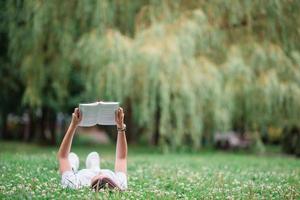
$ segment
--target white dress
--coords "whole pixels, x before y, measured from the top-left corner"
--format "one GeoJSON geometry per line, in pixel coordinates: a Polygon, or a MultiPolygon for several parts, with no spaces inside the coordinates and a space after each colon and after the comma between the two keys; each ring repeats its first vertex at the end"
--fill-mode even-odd
{"type": "Polygon", "coordinates": [[[127,177],[125,173],[123,172],[114,172],[108,169],[101,169],[97,170],[91,169],[82,169],[77,172],[75,171],[67,171],[62,174],[62,178],[61,183],[64,188],[70,188],[77,189],[83,187],[90,187],[91,185],[92,178],[100,174],[102,174],[108,177],[114,181],[119,187],[122,191],[123,190],[127,189],[127,177]]]}

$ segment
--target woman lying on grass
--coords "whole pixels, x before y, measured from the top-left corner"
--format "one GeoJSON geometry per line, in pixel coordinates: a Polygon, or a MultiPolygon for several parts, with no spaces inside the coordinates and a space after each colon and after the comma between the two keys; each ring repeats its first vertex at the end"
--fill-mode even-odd
{"type": "Polygon", "coordinates": [[[119,107],[116,112],[115,119],[117,127],[118,132],[116,148],[115,172],[108,169],[100,169],[100,158],[97,152],[92,152],[87,156],[86,161],[86,168],[79,171],[77,171],[79,166],[79,160],[78,156],[74,153],[70,152],[73,137],[78,125],[82,119],[82,115],[77,107],[72,115],[72,120],[62,142],[57,155],[59,163],[59,169],[62,176],[62,186],[65,187],[77,189],[86,186],[91,187],[97,191],[107,186],[111,189],[123,190],[127,189],[127,177],[126,173],[127,169],[127,144],[125,132],[126,126],[124,123],[124,116],[123,109],[119,107]]]}

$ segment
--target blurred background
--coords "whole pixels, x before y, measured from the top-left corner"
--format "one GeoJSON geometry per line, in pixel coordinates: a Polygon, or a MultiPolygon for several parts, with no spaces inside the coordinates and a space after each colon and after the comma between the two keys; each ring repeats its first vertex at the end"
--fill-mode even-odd
{"type": "MultiPolygon", "coordinates": [[[[55,0],[0,0],[0,88],[1,140],[10,140],[53,145],[58,145],[63,137],[74,108],[80,103],[98,101],[119,101],[125,110],[128,143],[156,147],[164,152],[181,150],[196,151],[204,148],[243,149],[264,152],[266,146],[274,145],[284,152],[300,156],[300,1],[294,0],[250,0],[113,0],[65,1],[55,0]]],[[[89,130],[80,130],[82,135],[104,143],[114,142],[115,128],[94,127],[89,130]]],[[[75,142],[85,141],[77,135],[75,142]]]]}

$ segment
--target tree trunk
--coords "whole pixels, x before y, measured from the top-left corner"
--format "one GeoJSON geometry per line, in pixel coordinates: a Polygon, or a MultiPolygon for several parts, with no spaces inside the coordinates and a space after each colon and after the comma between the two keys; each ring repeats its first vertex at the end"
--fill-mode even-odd
{"type": "Polygon", "coordinates": [[[1,133],[1,138],[4,139],[8,139],[9,137],[9,135],[7,131],[7,120],[8,114],[6,113],[2,113],[1,120],[1,131],[0,135],[1,133]]]}
{"type": "Polygon", "coordinates": [[[159,128],[160,124],[160,120],[161,114],[159,106],[159,94],[157,94],[156,97],[157,104],[156,109],[155,118],[155,122],[154,126],[155,126],[154,132],[152,136],[152,140],[151,141],[152,145],[158,146],[160,137],[159,128]]]}
{"type": "Polygon", "coordinates": [[[50,111],[49,114],[49,128],[48,126],[51,136],[51,142],[50,140],[51,145],[56,145],[56,113],[54,111],[50,111]]]}
{"type": "Polygon", "coordinates": [[[42,111],[41,124],[40,138],[40,142],[46,144],[55,145],[56,143],[56,113],[48,107],[43,107],[42,111]]]}
{"type": "Polygon", "coordinates": [[[29,142],[34,140],[36,133],[35,135],[36,131],[36,120],[37,120],[34,115],[34,111],[31,109],[29,109],[28,114],[28,118],[29,118],[28,122],[25,126],[24,132],[25,130],[24,137],[24,141],[29,142]]]}
{"type": "Polygon", "coordinates": [[[45,107],[43,107],[42,110],[41,118],[39,120],[40,125],[39,136],[38,138],[39,142],[43,143],[47,143],[46,131],[46,127],[47,113],[47,108],[45,107]]]}
{"type": "Polygon", "coordinates": [[[37,124],[36,126],[37,119],[35,115],[34,114],[33,110],[30,110],[29,114],[29,118],[30,122],[29,121],[30,127],[29,137],[28,140],[30,141],[34,140],[36,137],[36,132],[37,124]]]}
{"type": "Polygon", "coordinates": [[[159,131],[160,114],[160,111],[158,107],[157,106],[155,121],[155,128],[154,132],[155,131],[152,137],[152,142],[151,140],[152,145],[158,146],[156,145],[158,145],[160,136],[159,131]]]}
{"type": "Polygon", "coordinates": [[[29,139],[28,140],[30,133],[30,119],[29,112],[27,111],[25,111],[24,116],[25,114],[25,119],[26,119],[23,126],[23,138],[21,138],[25,141],[28,141],[29,139]]]}

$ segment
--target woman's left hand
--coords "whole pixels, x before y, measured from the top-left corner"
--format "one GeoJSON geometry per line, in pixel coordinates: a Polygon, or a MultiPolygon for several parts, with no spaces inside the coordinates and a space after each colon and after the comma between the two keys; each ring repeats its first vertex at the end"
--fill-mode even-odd
{"type": "Polygon", "coordinates": [[[81,121],[82,119],[82,115],[79,109],[80,108],[75,108],[73,114],[72,112],[72,117],[71,124],[77,127],[81,121]]]}

